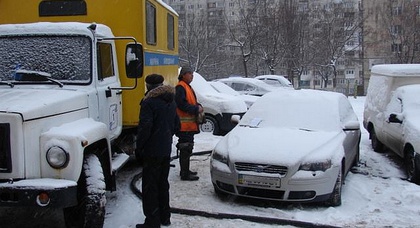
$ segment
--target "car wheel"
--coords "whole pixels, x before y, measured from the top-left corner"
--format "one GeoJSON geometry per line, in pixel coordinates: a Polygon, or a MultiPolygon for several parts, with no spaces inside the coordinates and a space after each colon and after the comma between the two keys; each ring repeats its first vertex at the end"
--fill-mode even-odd
{"type": "Polygon", "coordinates": [[[404,160],[404,164],[408,180],[415,183],[419,183],[419,173],[417,172],[418,168],[419,167],[416,167],[415,157],[415,153],[416,153],[412,148],[408,148],[405,153],[404,160]]]}
{"type": "Polygon", "coordinates": [[[213,135],[218,135],[220,133],[219,130],[218,124],[215,118],[211,117],[213,116],[206,115],[205,117],[205,121],[200,126],[200,131],[202,132],[206,132],[213,133],[213,135]]]}
{"type": "Polygon", "coordinates": [[[329,206],[340,206],[341,204],[341,200],[342,182],[343,184],[341,168],[340,166],[340,170],[338,174],[334,188],[332,193],[330,197],[326,202],[326,205],[329,206]]]}
{"type": "Polygon", "coordinates": [[[376,134],[375,129],[372,129],[370,132],[370,136],[372,147],[375,152],[383,152],[384,148],[384,144],[378,139],[376,134]]]}
{"type": "Polygon", "coordinates": [[[103,172],[100,161],[96,155],[92,154],[87,154],[84,160],[82,172],[78,182],[77,198],[79,203],[74,207],[64,209],[65,222],[67,227],[103,228],[105,213],[105,205],[106,201],[105,192],[105,185],[103,172]]]}

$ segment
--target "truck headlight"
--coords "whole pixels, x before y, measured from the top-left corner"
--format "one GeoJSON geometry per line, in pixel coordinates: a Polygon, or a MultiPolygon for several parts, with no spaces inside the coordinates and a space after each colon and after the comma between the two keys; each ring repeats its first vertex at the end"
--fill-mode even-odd
{"type": "Polygon", "coordinates": [[[69,156],[67,152],[62,148],[58,146],[54,146],[49,148],[46,154],[46,159],[49,165],[54,168],[57,169],[61,169],[66,167],[68,163],[69,159],[69,156]]]}

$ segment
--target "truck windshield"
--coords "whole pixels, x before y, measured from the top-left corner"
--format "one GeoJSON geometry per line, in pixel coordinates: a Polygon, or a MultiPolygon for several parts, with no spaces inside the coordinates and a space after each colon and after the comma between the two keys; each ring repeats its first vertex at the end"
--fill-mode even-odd
{"type": "Polygon", "coordinates": [[[44,72],[50,74],[52,79],[60,81],[64,84],[82,84],[91,82],[91,53],[91,41],[88,37],[80,36],[12,36],[0,37],[0,81],[15,81],[16,70],[23,70],[40,72],[44,72]]]}

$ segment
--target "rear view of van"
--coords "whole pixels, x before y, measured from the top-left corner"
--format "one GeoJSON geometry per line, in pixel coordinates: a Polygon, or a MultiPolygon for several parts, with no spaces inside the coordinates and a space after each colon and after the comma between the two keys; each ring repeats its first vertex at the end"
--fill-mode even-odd
{"type": "Polygon", "coordinates": [[[369,134],[373,150],[377,152],[382,152],[386,149],[389,149],[400,156],[404,161],[404,167],[406,171],[408,179],[416,183],[420,183],[420,98],[420,64],[386,64],[373,66],[371,70],[371,75],[365,103],[363,124],[369,134]]]}

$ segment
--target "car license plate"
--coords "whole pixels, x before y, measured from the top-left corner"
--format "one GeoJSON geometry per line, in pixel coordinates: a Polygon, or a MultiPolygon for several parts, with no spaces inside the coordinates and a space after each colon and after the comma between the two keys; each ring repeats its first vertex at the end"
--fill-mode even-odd
{"type": "Polygon", "coordinates": [[[238,183],[244,185],[255,186],[266,187],[275,188],[279,188],[280,186],[280,178],[270,177],[257,176],[251,175],[247,175],[239,174],[238,177],[238,183]]]}

